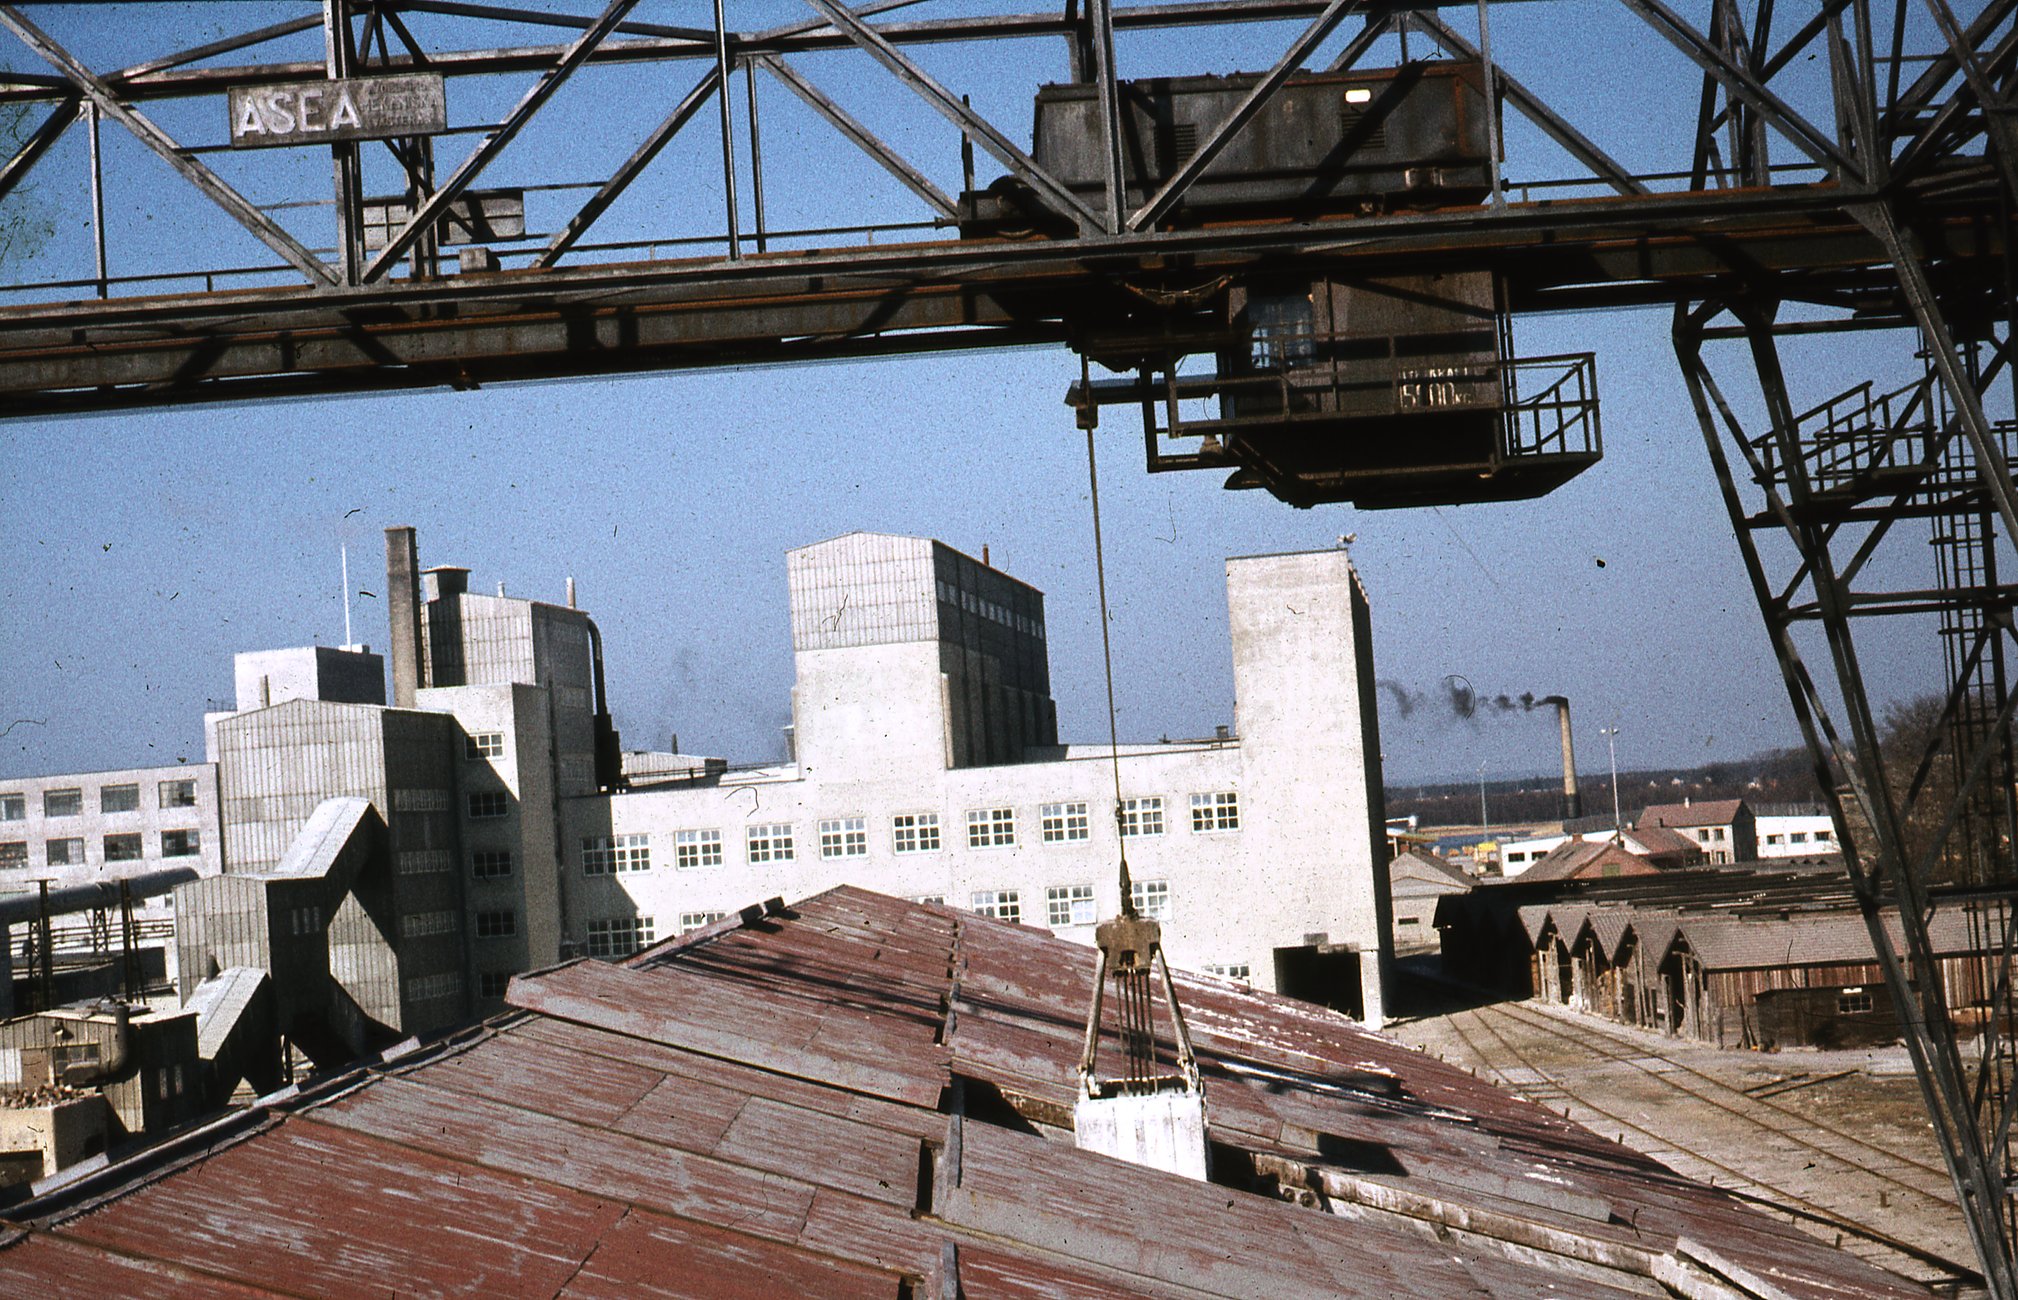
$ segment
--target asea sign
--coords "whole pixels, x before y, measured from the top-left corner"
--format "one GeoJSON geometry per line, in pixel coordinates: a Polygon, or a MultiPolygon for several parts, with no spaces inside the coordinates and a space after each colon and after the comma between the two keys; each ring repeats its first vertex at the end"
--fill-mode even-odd
{"type": "Polygon", "coordinates": [[[287,146],[431,134],[443,131],[446,125],[444,80],[441,75],[430,73],[229,88],[230,144],[237,148],[287,146]]]}

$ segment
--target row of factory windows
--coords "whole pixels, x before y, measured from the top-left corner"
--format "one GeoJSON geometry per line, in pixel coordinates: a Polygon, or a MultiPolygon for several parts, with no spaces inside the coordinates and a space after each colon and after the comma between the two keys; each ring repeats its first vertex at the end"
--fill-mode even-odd
{"type": "MultiPolygon", "coordinates": [[[[140,785],[136,783],[116,783],[98,787],[98,810],[102,815],[138,811],[140,807],[140,785]]],[[[63,818],[81,816],[84,812],[84,790],[80,787],[43,790],[41,797],[43,818],[63,818]]],[[[165,809],[195,807],[197,802],[197,782],[193,779],[176,779],[157,782],[158,807],[165,809]]],[[[0,822],[17,822],[27,819],[27,795],[22,792],[0,792],[0,822]]]]}
{"type": "Polygon", "coordinates": [[[1039,640],[1045,639],[1044,624],[1039,620],[1017,613],[1009,607],[987,599],[940,578],[937,582],[937,593],[940,600],[1039,640]]]}
{"type": "MultiPolygon", "coordinates": [[[[1054,928],[1096,924],[1097,918],[1094,888],[1089,883],[1048,887],[1045,892],[1045,925],[1054,928]]],[[[1022,892],[1016,889],[972,891],[968,909],[983,916],[1019,924],[1024,922],[1022,892]]],[[[1168,882],[1161,880],[1131,881],[1131,897],[1138,915],[1155,920],[1170,919],[1171,894],[1168,882]]],[[[948,902],[946,895],[919,895],[911,897],[913,902],[944,905],[948,902]]]]}
{"type": "MultiPolygon", "coordinates": [[[[462,913],[456,909],[410,913],[401,922],[402,937],[408,939],[428,937],[459,932],[462,927],[462,913]]],[[[477,910],[474,917],[474,932],[477,939],[513,938],[519,933],[518,914],[512,909],[477,910]]]]}
{"type": "MultiPolygon", "coordinates": [[[[52,867],[88,865],[85,839],[81,837],[58,837],[44,840],[44,865],[52,867]]],[[[108,863],[141,860],[145,855],[144,834],[137,832],[104,835],[102,841],[102,861],[108,863]]],[[[164,858],[199,856],[201,852],[201,837],[198,829],[178,829],[159,832],[160,856],[164,858]]],[[[28,841],[0,841],[0,869],[23,868],[30,865],[28,841]]]]}
{"type": "MultiPolygon", "coordinates": [[[[1809,843],[1811,836],[1809,831],[1793,831],[1785,834],[1768,834],[1763,837],[1764,843],[1769,846],[1777,846],[1784,843],[1797,844],[1809,843]]],[[[1833,843],[1834,839],[1833,831],[1829,829],[1819,829],[1812,832],[1812,840],[1817,843],[1833,843]]]]}
{"type": "MultiPolygon", "coordinates": [[[[582,868],[585,875],[606,875],[652,868],[650,836],[643,833],[583,838],[582,868]]],[[[1039,839],[1044,844],[1085,842],[1091,838],[1091,816],[1086,800],[1040,805],[1038,823],[1039,839]]],[[[819,857],[830,860],[866,857],[869,853],[868,819],[855,816],[821,819],[817,823],[819,857]]],[[[1019,841],[1017,815],[1013,806],[969,810],[966,814],[966,845],[971,849],[1014,847],[1019,841]]],[[[906,812],[891,816],[890,847],[897,854],[932,852],[944,848],[941,820],[937,812],[906,812]]],[[[799,855],[796,833],[792,823],[763,823],[745,827],[745,852],[749,864],[795,861],[799,855]]],[[[1190,827],[1193,833],[1236,832],[1240,826],[1237,791],[1217,791],[1190,795],[1190,827]]],[[[674,831],[674,867],[681,869],[713,867],[724,864],[723,835],[719,829],[697,828],[674,831]]],[[[1166,830],[1165,799],[1155,796],[1123,800],[1120,805],[1119,829],[1123,838],[1161,836],[1166,830]]]]}

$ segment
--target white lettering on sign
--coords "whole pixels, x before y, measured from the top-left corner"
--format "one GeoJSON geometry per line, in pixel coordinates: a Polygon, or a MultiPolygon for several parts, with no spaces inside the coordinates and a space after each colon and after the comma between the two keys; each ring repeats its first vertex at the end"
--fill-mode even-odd
{"type": "Polygon", "coordinates": [[[1478,404],[1482,399],[1475,386],[1482,377],[1463,367],[1427,367],[1405,372],[1397,384],[1397,401],[1401,409],[1434,409],[1478,404]]]}
{"type": "Polygon", "coordinates": [[[230,88],[228,95],[231,145],[239,148],[308,144],[438,133],[446,128],[444,79],[438,74],[412,74],[399,76],[230,88]]]}

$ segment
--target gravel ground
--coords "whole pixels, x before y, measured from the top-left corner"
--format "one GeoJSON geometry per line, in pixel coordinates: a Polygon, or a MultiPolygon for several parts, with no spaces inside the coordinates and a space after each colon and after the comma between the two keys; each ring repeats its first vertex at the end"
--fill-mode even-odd
{"type": "Polygon", "coordinates": [[[1973,1254],[1904,1047],[1849,1051],[1791,1050],[1765,1054],[1717,1049],[1541,1004],[1496,1002],[1422,977],[1435,969],[1433,958],[1405,962],[1400,1018],[1388,1022],[1389,1035],[1502,1083],[1690,1176],[1814,1216],[1793,1216],[1808,1230],[1894,1272],[1931,1284],[1943,1295],[1972,1296],[1973,1254]]]}

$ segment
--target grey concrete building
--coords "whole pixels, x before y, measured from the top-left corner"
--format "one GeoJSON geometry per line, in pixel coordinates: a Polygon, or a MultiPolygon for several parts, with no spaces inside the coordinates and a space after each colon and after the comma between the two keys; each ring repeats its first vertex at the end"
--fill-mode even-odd
{"type": "Polygon", "coordinates": [[[1321,999],[1377,1022],[1381,1016],[1390,927],[1369,625],[1365,596],[1343,550],[1228,560],[1236,725],[1199,740],[1121,746],[1119,824],[1108,744],[1060,745],[1049,688],[1042,594],[933,540],[857,533],[798,549],[787,558],[796,667],[794,761],[749,770],[685,766],[661,781],[562,801],[573,916],[590,955],[616,956],[773,895],[799,898],[844,882],[899,896],[951,904],[1091,942],[1095,921],[1119,911],[1118,857],[1126,848],[1138,908],[1159,920],[1172,963],[1321,999]]]}

